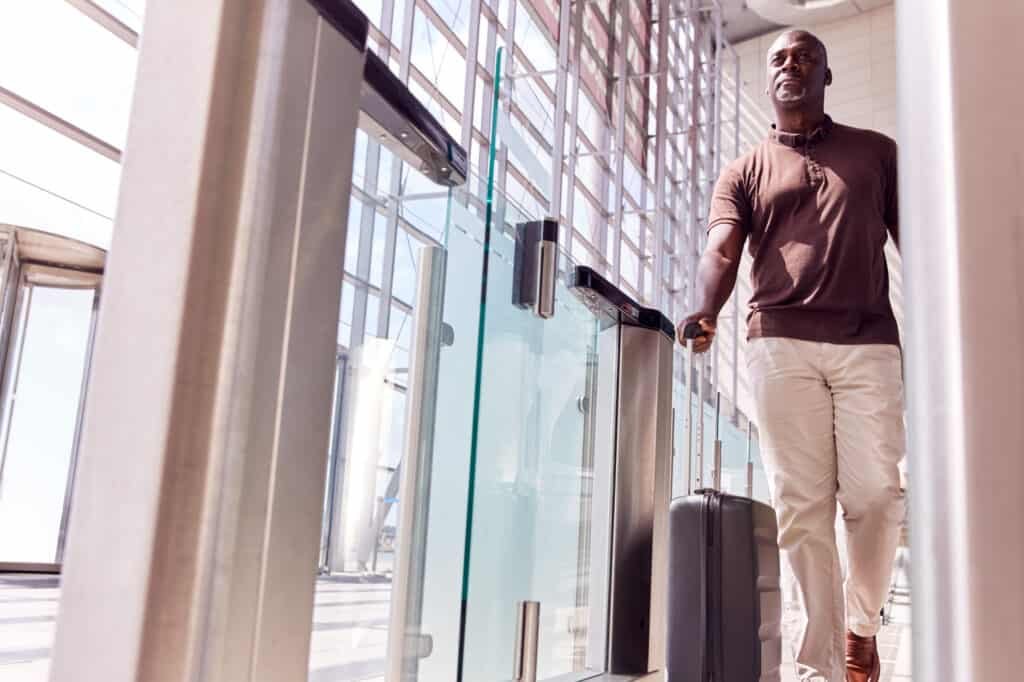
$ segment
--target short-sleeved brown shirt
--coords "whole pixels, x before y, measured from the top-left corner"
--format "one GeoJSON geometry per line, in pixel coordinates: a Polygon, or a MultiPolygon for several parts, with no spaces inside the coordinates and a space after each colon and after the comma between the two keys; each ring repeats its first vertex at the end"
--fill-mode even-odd
{"type": "Polygon", "coordinates": [[[748,338],[784,337],[838,344],[899,344],[899,333],[889,300],[889,281],[884,248],[889,228],[897,227],[897,143],[882,134],[837,124],[829,118],[809,136],[774,131],[751,152],[730,164],[719,177],[712,199],[708,229],[721,224],[736,224],[747,234],[752,261],[752,292],[748,322],[748,338]]]}

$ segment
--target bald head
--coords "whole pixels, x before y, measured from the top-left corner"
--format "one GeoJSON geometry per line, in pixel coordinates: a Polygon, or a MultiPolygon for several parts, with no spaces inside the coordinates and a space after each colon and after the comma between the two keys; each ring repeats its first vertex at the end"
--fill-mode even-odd
{"type": "Polygon", "coordinates": [[[828,67],[827,49],[818,37],[804,30],[791,30],[780,35],[773,43],[767,54],[767,84],[766,93],[771,99],[776,110],[804,111],[808,113],[822,111],[824,106],[824,90],[832,81],[832,74],[828,67]]]}

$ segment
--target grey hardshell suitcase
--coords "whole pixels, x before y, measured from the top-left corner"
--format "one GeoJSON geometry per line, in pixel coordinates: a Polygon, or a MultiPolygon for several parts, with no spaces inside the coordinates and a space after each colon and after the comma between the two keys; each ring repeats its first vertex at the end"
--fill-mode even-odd
{"type": "MultiPolygon", "coordinates": [[[[697,489],[693,494],[673,500],[670,507],[669,526],[670,539],[667,640],[667,682],[779,682],[781,659],[781,619],[782,613],[777,523],[774,510],[761,502],[700,486],[703,469],[703,429],[698,425],[697,452],[698,466],[697,489]]],[[[716,438],[713,481],[716,488],[720,478],[721,444],[716,438]]],[[[692,434],[693,390],[688,386],[690,408],[687,421],[692,434]]],[[[694,355],[690,341],[690,379],[694,378],[694,355]]],[[[684,335],[694,339],[696,330],[687,327],[684,335]]]]}

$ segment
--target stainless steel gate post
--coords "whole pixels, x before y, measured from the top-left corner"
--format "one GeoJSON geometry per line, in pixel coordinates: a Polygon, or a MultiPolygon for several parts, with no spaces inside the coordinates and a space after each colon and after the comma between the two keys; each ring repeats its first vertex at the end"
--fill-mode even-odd
{"type": "Polygon", "coordinates": [[[513,679],[517,682],[537,682],[537,670],[539,638],[539,619],[540,603],[536,601],[523,601],[518,603],[516,634],[513,659],[514,663],[513,679]]]}
{"type": "Polygon", "coordinates": [[[668,516],[672,475],[672,367],[675,336],[673,324],[659,312],[639,307],[633,300],[588,268],[576,267],[570,285],[588,305],[619,321],[617,358],[600,359],[618,366],[615,459],[613,488],[611,569],[608,622],[608,671],[617,674],[641,674],[663,668],[665,658],[668,516]]]}
{"type": "Polygon", "coordinates": [[[353,4],[339,0],[312,5],[304,0],[186,0],[147,6],[117,214],[98,325],[68,542],[51,679],[87,682],[145,680],[270,680],[306,677],[339,305],[353,149],[360,104],[348,94],[361,88],[367,21],[353,4]]]}
{"type": "Polygon", "coordinates": [[[377,57],[366,58],[367,20],[350,0],[184,0],[147,6],[117,215],[98,326],[73,507],[51,679],[81,682],[128,682],[136,680],[251,681],[306,679],[320,532],[355,133],[361,125],[441,185],[465,181],[465,154],[377,57]]]}

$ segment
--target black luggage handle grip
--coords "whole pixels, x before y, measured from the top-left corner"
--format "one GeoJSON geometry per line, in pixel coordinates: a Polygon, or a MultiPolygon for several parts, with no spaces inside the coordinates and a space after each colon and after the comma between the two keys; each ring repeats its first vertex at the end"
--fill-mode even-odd
{"type": "Polygon", "coordinates": [[[683,333],[683,338],[689,340],[698,338],[702,336],[706,336],[707,334],[701,326],[699,322],[695,321],[691,321],[684,326],[683,333]]]}

